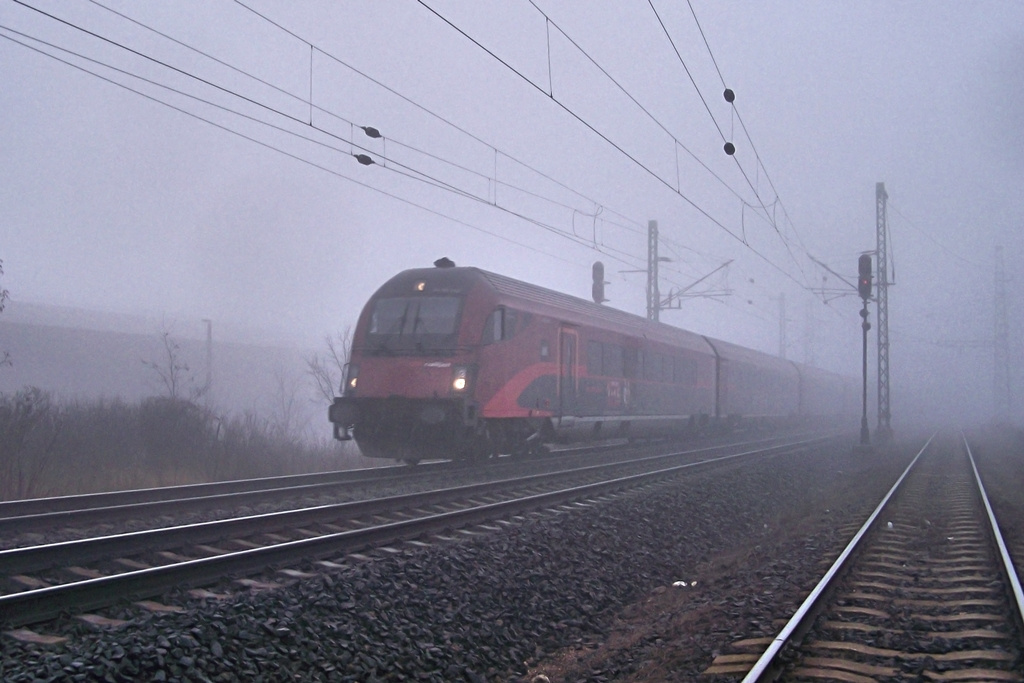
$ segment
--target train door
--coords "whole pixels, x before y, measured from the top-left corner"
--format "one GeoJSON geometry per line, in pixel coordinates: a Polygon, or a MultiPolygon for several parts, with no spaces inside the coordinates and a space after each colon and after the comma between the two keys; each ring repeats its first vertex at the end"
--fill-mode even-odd
{"type": "Polygon", "coordinates": [[[577,407],[578,365],[578,335],[576,330],[564,327],[559,330],[559,384],[558,388],[560,415],[575,415],[577,407]]]}

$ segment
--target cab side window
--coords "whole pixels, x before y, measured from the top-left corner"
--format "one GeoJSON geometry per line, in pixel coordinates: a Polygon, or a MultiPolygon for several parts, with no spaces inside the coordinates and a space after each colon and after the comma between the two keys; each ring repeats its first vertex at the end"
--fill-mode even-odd
{"type": "Polygon", "coordinates": [[[515,334],[519,317],[518,311],[498,306],[488,317],[484,327],[481,343],[485,345],[509,339],[515,334]]]}

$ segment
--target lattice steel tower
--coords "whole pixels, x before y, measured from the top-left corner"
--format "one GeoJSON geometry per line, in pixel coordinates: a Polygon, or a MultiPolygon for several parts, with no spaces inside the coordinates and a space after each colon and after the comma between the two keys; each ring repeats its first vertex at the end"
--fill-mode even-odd
{"type": "Polygon", "coordinates": [[[648,263],[647,274],[648,278],[647,287],[647,318],[658,322],[661,305],[658,266],[660,260],[658,254],[658,225],[656,220],[650,220],[648,226],[648,263]]]}
{"type": "Polygon", "coordinates": [[[1011,375],[1009,345],[1009,331],[1006,295],[1006,279],[1001,245],[995,248],[995,264],[994,268],[995,288],[993,380],[993,403],[994,413],[997,418],[1004,421],[1010,418],[1011,394],[1010,379],[1011,375]]]}
{"type": "Polygon", "coordinates": [[[878,182],[876,187],[877,310],[878,326],[877,342],[878,348],[878,422],[876,432],[876,440],[881,443],[885,443],[892,437],[890,404],[889,361],[888,287],[892,283],[888,281],[887,238],[887,193],[883,182],[878,182]]]}

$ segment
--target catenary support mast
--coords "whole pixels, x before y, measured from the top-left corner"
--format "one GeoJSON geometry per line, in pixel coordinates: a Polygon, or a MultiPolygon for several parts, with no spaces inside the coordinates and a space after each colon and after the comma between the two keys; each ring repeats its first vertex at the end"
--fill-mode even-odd
{"type": "Polygon", "coordinates": [[[661,302],[660,296],[658,266],[659,262],[658,251],[658,225],[656,220],[650,220],[648,226],[648,263],[647,274],[648,278],[647,287],[647,318],[658,322],[661,302]]]}
{"type": "Polygon", "coordinates": [[[1001,245],[995,248],[995,266],[994,271],[995,287],[993,379],[993,402],[994,414],[999,420],[1009,420],[1011,408],[1011,375],[1009,345],[1009,332],[1006,295],[1006,278],[1001,245]]]}
{"type": "Polygon", "coordinates": [[[876,442],[881,443],[887,442],[892,437],[890,404],[889,359],[889,335],[888,286],[891,284],[888,279],[887,222],[887,194],[884,183],[878,182],[876,186],[877,310],[878,325],[877,340],[878,372],[878,422],[876,432],[876,442]]]}

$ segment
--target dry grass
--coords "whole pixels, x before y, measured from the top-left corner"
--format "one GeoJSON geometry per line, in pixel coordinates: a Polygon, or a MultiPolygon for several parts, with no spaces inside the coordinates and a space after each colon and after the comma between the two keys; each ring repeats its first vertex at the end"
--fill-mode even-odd
{"type": "Polygon", "coordinates": [[[272,421],[250,414],[225,419],[188,400],[159,397],[132,404],[117,400],[56,403],[48,393],[29,387],[10,396],[0,396],[0,500],[7,500],[312,472],[366,466],[366,462],[354,448],[325,439],[311,444],[274,427],[272,421]]]}

